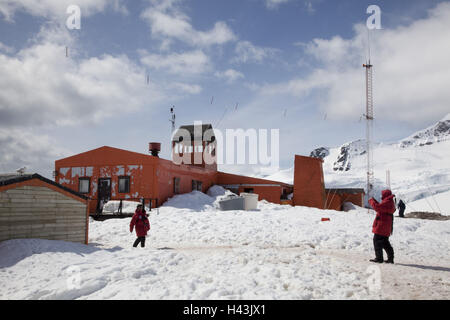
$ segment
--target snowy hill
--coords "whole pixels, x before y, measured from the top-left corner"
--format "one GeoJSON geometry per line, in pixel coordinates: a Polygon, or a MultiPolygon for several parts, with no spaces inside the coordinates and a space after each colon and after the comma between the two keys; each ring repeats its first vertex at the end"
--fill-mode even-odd
{"type": "MultiPolygon", "coordinates": [[[[431,200],[435,195],[443,192],[450,191],[450,130],[450,113],[445,118],[426,129],[417,132],[410,136],[396,143],[385,144],[376,142],[373,146],[374,158],[375,191],[378,196],[382,189],[387,187],[386,182],[386,170],[390,171],[391,188],[398,197],[410,202],[430,197],[431,200]]],[[[316,156],[324,160],[323,167],[326,187],[361,188],[366,188],[366,151],[365,140],[359,140],[343,144],[342,146],[333,148],[323,147],[313,150],[310,156],[316,156]]],[[[294,168],[289,168],[265,178],[289,183],[293,183],[294,168]]],[[[450,214],[450,204],[444,203],[438,203],[443,214],[450,214]]],[[[435,211],[436,206],[429,206],[428,211],[435,211]]]]}
{"type": "Polygon", "coordinates": [[[447,140],[450,138],[450,114],[449,114],[436,124],[425,129],[417,132],[409,137],[404,139],[400,141],[400,147],[417,146],[431,145],[431,144],[447,140]]]}

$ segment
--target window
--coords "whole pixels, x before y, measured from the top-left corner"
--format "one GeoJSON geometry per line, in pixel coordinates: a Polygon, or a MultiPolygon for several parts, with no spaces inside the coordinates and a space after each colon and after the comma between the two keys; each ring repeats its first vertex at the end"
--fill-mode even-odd
{"type": "Polygon", "coordinates": [[[244,188],[244,193],[254,193],[254,189],[252,188],[244,188]]]}
{"type": "Polygon", "coordinates": [[[179,194],[180,178],[175,177],[173,180],[174,184],[174,191],[173,189],[174,194],[179,194]]]}
{"type": "Polygon", "coordinates": [[[78,192],[81,193],[89,193],[90,191],[90,178],[79,178],[79,185],[78,192]]]}
{"type": "Polygon", "coordinates": [[[202,183],[201,181],[193,180],[192,181],[192,191],[200,191],[201,193],[202,189],[202,183]]]}
{"type": "Polygon", "coordinates": [[[119,181],[118,190],[119,193],[129,193],[130,191],[130,177],[126,176],[127,177],[119,177],[119,181]]]}

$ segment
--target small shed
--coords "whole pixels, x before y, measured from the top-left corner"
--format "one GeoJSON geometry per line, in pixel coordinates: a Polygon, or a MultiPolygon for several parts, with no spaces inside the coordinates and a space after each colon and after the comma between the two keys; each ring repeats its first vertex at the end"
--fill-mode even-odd
{"type": "Polygon", "coordinates": [[[76,242],[88,244],[88,228],[89,218],[87,208],[87,197],[42,176],[38,174],[2,174],[0,178],[0,241],[21,238],[36,238],[76,242]]]}

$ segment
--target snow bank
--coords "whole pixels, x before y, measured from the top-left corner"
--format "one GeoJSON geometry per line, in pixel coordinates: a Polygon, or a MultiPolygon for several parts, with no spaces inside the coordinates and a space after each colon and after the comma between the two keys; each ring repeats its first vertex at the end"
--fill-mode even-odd
{"type": "MultiPolygon", "coordinates": [[[[159,214],[150,215],[151,228],[144,248],[131,248],[136,236],[128,231],[131,218],[89,222],[89,246],[58,241],[42,240],[11,240],[0,243],[0,299],[301,299],[379,299],[380,294],[369,291],[367,280],[368,259],[373,257],[371,228],[374,216],[365,209],[357,209],[347,212],[327,211],[309,208],[278,205],[262,201],[258,203],[260,211],[234,211],[222,212],[214,208],[213,204],[223,191],[215,188],[209,193],[215,197],[197,192],[174,197],[159,209],[159,214]],[[322,217],[327,217],[331,221],[321,222],[322,217]]],[[[431,297],[438,292],[441,298],[450,298],[450,293],[439,293],[438,288],[448,288],[444,277],[449,275],[444,271],[438,274],[440,281],[422,276],[437,272],[407,266],[450,266],[448,251],[450,222],[413,219],[395,219],[392,241],[398,265],[380,267],[384,277],[396,276],[392,283],[403,277],[418,275],[417,281],[425,282],[431,288],[421,296],[431,297]]]]}
{"type": "Polygon", "coordinates": [[[176,195],[173,197],[168,199],[161,207],[169,207],[173,208],[182,209],[185,211],[194,211],[199,212],[213,210],[219,210],[219,201],[227,197],[235,194],[231,191],[227,190],[220,186],[215,185],[210,187],[206,194],[199,191],[192,191],[191,193],[176,195]]]}
{"type": "Polygon", "coordinates": [[[405,213],[414,212],[430,212],[439,213],[443,215],[450,216],[450,191],[440,193],[426,197],[422,199],[407,203],[406,202],[406,206],[405,213]]]}
{"type": "Polygon", "coordinates": [[[214,198],[207,195],[199,191],[192,191],[191,193],[176,195],[173,197],[168,199],[162,206],[163,207],[182,209],[192,211],[205,211],[210,210],[213,206],[214,198]]]}

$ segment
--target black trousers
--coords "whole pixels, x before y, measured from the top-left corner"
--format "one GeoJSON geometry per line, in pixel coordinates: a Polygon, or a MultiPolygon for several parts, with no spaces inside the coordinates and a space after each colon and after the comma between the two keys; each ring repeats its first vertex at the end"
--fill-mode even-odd
{"type": "Polygon", "coordinates": [[[400,217],[404,217],[404,214],[405,208],[400,208],[399,211],[399,215],[400,217]]]}
{"type": "Polygon", "coordinates": [[[383,260],[383,248],[386,252],[388,257],[388,260],[393,260],[394,258],[394,251],[389,241],[389,237],[382,236],[380,235],[374,234],[374,236],[373,240],[376,258],[378,260],[383,260]]]}
{"type": "Polygon", "coordinates": [[[135,241],[133,245],[133,247],[137,247],[139,243],[141,243],[141,247],[145,247],[145,239],[147,238],[143,237],[138,237],[135,241]]]}

